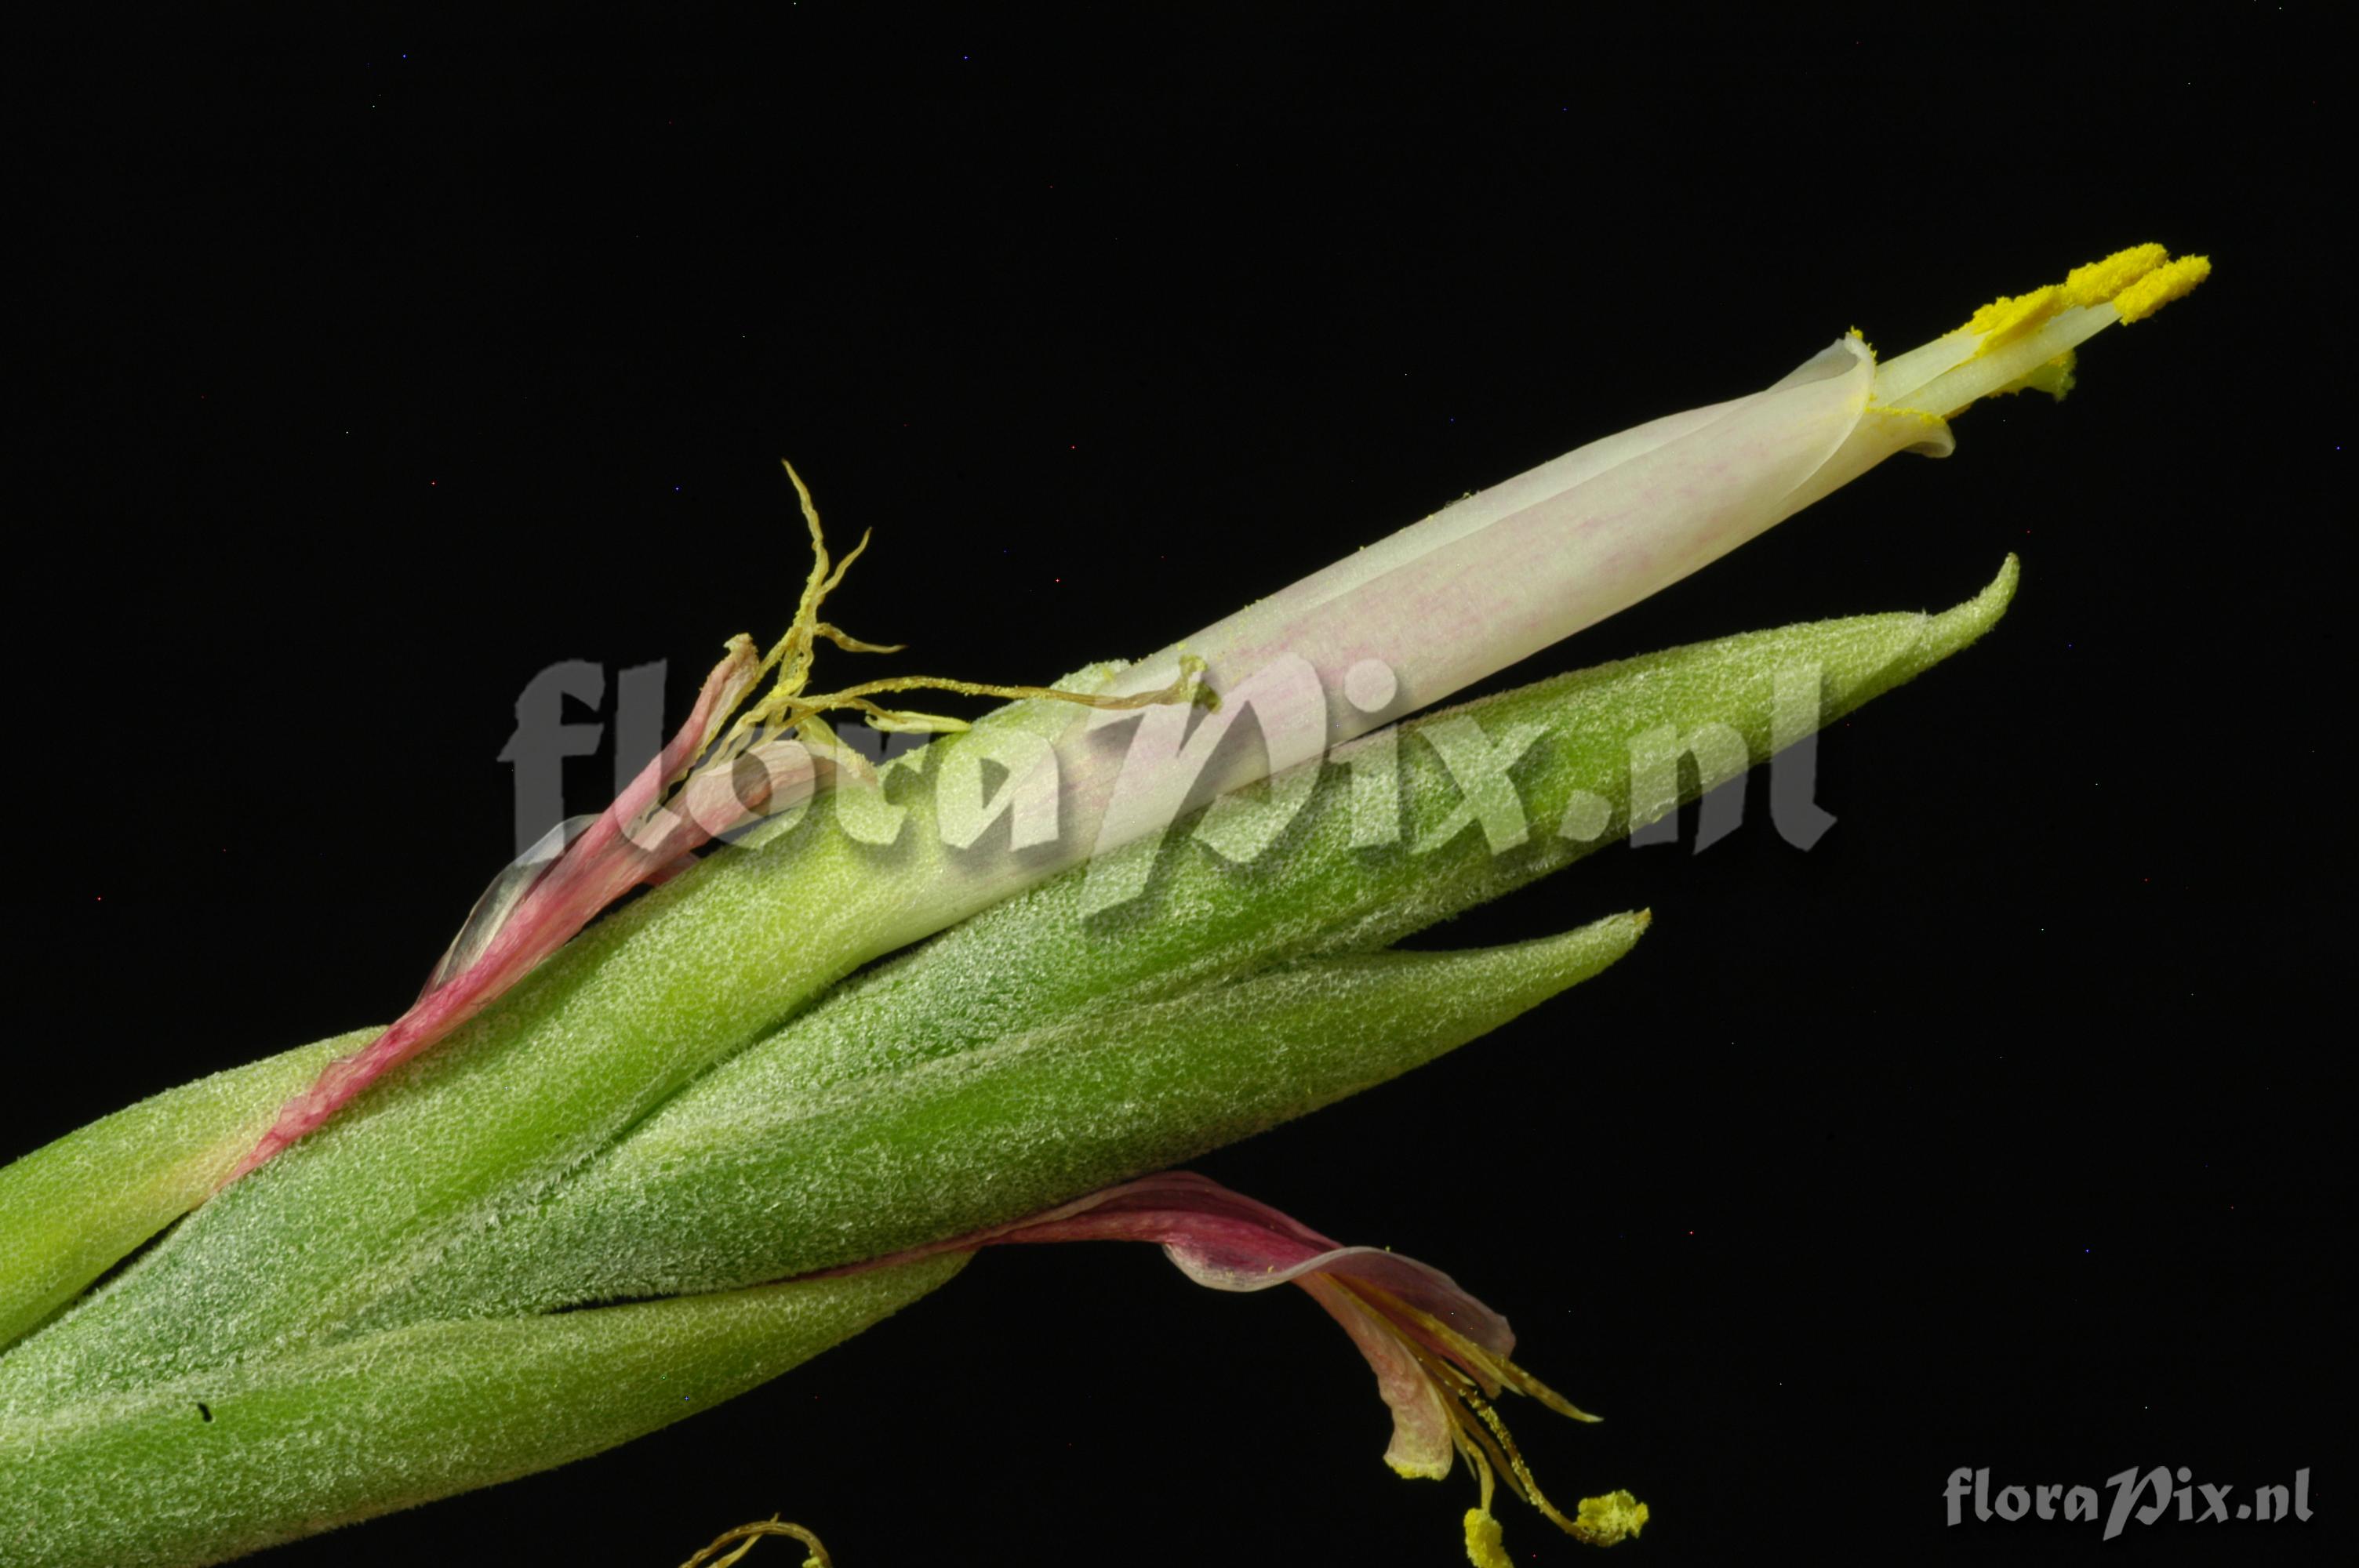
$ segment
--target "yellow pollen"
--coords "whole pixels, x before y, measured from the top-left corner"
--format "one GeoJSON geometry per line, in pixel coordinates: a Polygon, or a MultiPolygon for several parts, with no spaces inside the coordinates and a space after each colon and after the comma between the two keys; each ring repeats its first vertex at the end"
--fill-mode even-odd
{"type": "Polygon", "coordinates": [[[1470,1509],[1464,1517],[1466,1548],[1469,1560],[1474,1568],[1511,1568],[1511,1563],[1504,1548],[1503,1530],[1499,1522],[1484,1509],[1470,1509]]]}
{"type": "Polygon", "coordinates": [[[1978,358],[2026,335],[2054,316],[2064,304],[2064,290],[2057,286],[2048,286],[2018,297],[2004,297],[1980,308],[1962,330],[1978,334],[1984,339],[1975,351],[1978,358]]]}
{"type": "MultiPolygon", "coordinates": [[[[2191,290],[2210,274],[2209,258],[2195,255],[2170,262],[2162,244],[2149,243],[2125,248],[2101,260],[2074,268],[2061,284],[2044,287],[2017,297],[2003,297],[1982,308],[1960,329],[1981,338],[1973,357],[1983,357],[2019,341],[2067,309],[2093,308],[2111,302],[2124,323],[2138,320],[2191,290]]],[[[2027,384],[2048,391],[2041,380],[2027,384]]]]}
{"type": "Polygon", "coordinates": [[[2207,255],[2188,255],[2152,271],[2123,289],[2112,301],[2124,324],[2140,320],[2190,292],[2208,276],[2212,266],[2207,255]]]}
{"type": "Polygon", "coordinates": [[[2112,299],[2124,289],[2167,262],[2168,250],[2157,243],[2126,248],[2099,261],[2072,269],[2062,286],[2067,304],[2077,307],[2095,306],[2112,299]]]}
{"type": "Polygon", "coordinates": [[[1999,388],[1990,396],[2032,391],[2043,392],[2060,401],[2075,384],[2076,352],[2069,350],[1999,388]]]}
{"type": "Polygon", "coordinates": [[[1939,430],[1946,427],[1946,422],[1939,416],[1919,409],[1871,404],[1864,413],[1868,416],[1906,419],[1929,428],[1939,430]]]}
{"type": "Polygon", "coordinates": [[[1599,1498],[1584,1498],[1578,1505],[1575,1535],[1588,1543],[1602,1546],[1612,1545],[1627,1537],[1637,1537],[1651,1515],[1648,1508],[1625,1488],[1599,1498]]]}

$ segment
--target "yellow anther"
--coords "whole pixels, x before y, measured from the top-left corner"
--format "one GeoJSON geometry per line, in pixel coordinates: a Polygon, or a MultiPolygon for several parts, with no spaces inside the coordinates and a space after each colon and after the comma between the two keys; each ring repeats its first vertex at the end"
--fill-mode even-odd
{"type": "Polygon", "coordinates": [[[2004,297],[1980,308],[1962,330],[1981,335],[1982,341],[1975,350],[1977,358],[1988,354],[2029,333],[2055,315],[2064,303],[2064,290],[2059,286],[2048,286],[2018,297],[2004,297]]]}
{"type": "MultiPolygon", "coordinates": [[[[2101,260],[2074,268],[2061,285],[2051,285],[2017,297],[2002,297],[1979,309],[1962,330],[1980,337],[1974,357],[1985,356],[2024,338],[2064,310],[2113,304],[2121,322],[2135,322],[2190,291],[2210,273],[2209,258],[2196,255],[2169,261],[2166,248],[2155,243],[2123,249],[2101,260]]],[[[2029,385],[2048,390],[2040,382],[2027,377],[2011,391],[2029,385]]]]}
{"type": "Polygon", "coordinates": [[[2113,299],[2125,288],[2167,262],[2168,250],[2157,243],[2125,248],[2098,262],[2084,265],[2071,271],[2062,287],[2068,306],[2091,307],[2113,299]]]}
{"type": "Polygon", "coordinates": [[[2208,256],[2191,254],[2151,271],[2122,290],[2112,301],[2124,324],[2140,320],[2192,290],[2208,276],[2212,268],[2208,256]]]}
{"type": "Polygon", "coordinates": [[[1473,1568],[1511,1568],[1511,1563],[1504,1549],[1503,1530],[1499,1522],[1486,1511],[1479,1508],[1469,1509],[1464,1517],[1465,1536],[1467,1554],[1473,1568]]]}
{"type": "Polygon", "coordinates": [[[2138,320],[2198,286],[2211,272],[2209,259],[2196,255],[2171,261],[2161,244],[2135,245],[2071,270],[2063,282],[1995,300],[1975,312],[1962,327],[1917,349],[1877,363],[1875,395],[1876,405],[1891,410],[1919,410],[1946,418],[1995,394],[2038,390],[2060,398],[2073,385],[2075,346],[2113,324],[2138,320]]]}
{"type": "Polygon", "coordinates": [[[1649,1518],[1650,1509],[1625,1488],[1601,1497],[1582,1499],[1578,1506],[1574,1534],[1590,1544],[1605,1546],[1639,1534],[1649,1518]]]}

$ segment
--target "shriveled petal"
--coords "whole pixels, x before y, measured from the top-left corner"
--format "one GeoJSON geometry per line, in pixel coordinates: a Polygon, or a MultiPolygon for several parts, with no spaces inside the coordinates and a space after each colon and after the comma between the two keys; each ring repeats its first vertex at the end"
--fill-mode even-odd
{"type": "MultiPolygon", "coordinates": [[[[1254,1291],[1291,1281],[1299,1266],[1341,1249],[1339,1244],[1275,1209],[1190,1172],[1169,1172],[1104,1189],[1023,1221],[979,1234],[980,1244],[1095,1240],[1145,1241],[1163,1246],[1178,1266],[1202,1285],[1230,1291],[1254,1291]]],[[[942,1243],[944,1250],[962,1244],[942,1243]]]]}
{"type": "Polygon", "coordinates": [[[1395,1423],[1386,1459],[1400,1474],[1432,1478],[1448,1474],[1456,1447],[1451,1399],[1419,1355],[1448,1360],[1495,1396],[1504,1380],[1519,1387],[1526,1379],[1506,1361],[1516,1341],[1507,1322],[1442,1272],[1411,1258],[1368,1247],[1343,1247],[1281,1212],[1192,1173],[1171,1171],[1105,1189],[1019,1222],[962,1236],[856,1266],[864,1270],[991,1245],[1086,1241],[1132,1241],[1156,1244],[1192,1281],[1212,1289],[1249,1293],[1288,1283],[1300,1285],[1344,1329],[1368,1362],[1395,1423]],[[1443,1327],[1439,1334],[1418,1322],[1415,1314],[1426,1314],[1443,1327]]]}
{"type": "Polygon", "coordinates": [[[1232,1292],[1253,1292],[1326,1274],[1375,1286],[1439,1319],[1485,1350],[1501,1357],[1511,1354],[1516,1339],[1506,1321],[1440,1271],[1414,1259],[1380,1249],[1342,1245],[1274,1208],[1190,1172],[1167,1172],[1092,1194],[1024,1221],[943,1243],[926,1250],[951,1250],[999,1243],[1102,1240],[1147,1241],[1162,1246],[1175,1265],[1201,1286],[1232,1292]]]}
{"type": "Polygon", "coordinates": [[[1387,1465],[1405,1476],[1439,1479],[1448,1476],[1455,1454],[1451,1401],[1386,1322],[1361,1299],[1320,1275],[1302,1279],[1303,1287],[1350,1336],[1375,1374],[1379,1394],[1393,1414],[1394,1430],[1385,1455],[1387,1465]]]}

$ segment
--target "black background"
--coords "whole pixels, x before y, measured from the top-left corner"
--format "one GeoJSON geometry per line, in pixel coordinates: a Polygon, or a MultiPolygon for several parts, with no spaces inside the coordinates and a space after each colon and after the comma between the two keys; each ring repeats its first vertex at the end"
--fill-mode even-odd
{"type": "MultiPolygon", "coordinates": [[[[1954,603],[2021,551],[2022,596],[1985,643],[1845,722],[1821,751],[1821,799],[1841,824],[1807,854],[1752,820],[1712,849],[1617,848],[1440,935],[1471,945],[1651,905],[1658,924],[1624,965],[1444,1063],[1199,1166],[1331,1233],[1434,1260],[1516,1320],[1526,1362],[1609,1422],[1582,1430],[1524,1411],[1518,1433],[1560,1500],[1627,1485],[1656,1509],[1633,1561],[1888,1560],[2098,1551],[2094,1526],[1940,1522],[1943,1478],[1962,1464],[2028,1486],[2168,1464],[2243,1489],[2314,1468],[2308,1526],[2135,1526],[2104,1557],[2348,1552],[2337,1256],[2346,1251],[2340,1000],[2346,426],[2326,215],[2348,200],[2324,27],[2303,8],[2226,7],[2193,27],[2026,18],[2005,32],[1718,34],[1700,14],[1648,39],[1496,27],[1169,24],[1159,31],[852,22],[807,5],[762,41],[681,22],[661,38],[578,22],[527,49],[408,25],[335,47],[237,41],[43,61],[18,153],[17,423],[6,570],[16,855],[6,898],[15,1068],[0,1156],[196,1075],[397,1013],[509,845],[513,699],[553,661],[669,662],[678,704],[729,633],[776,633],[805,566],[780,455],[809,476],[838,536],[877,535],[834,609],[855,632],[916,644],[894,667],[1026,681],[1158,645],[1461,494],[1637,420],[1763,386],[1854,323],[1887,351],[2131,242],[2212,254],[2219,273],[2196,298],[2089,346],[2077,395],[1977,408],[1944,464],[1902,457],[1725,562],[1508,677],[1801,618],[1954,603]]],[[[1452,1563],[1471,1484],[1395,1481],[1365,1368],[1307,1301],[1197,1292],[1144,1248],[991,1255],[936,1299],[732,1406],[590,1463],[277,1552],[285,1564],[490,1558],[497,1541],[573,1561],[669,1563],[729,1524],[778,1511],[820,1529],[846,1568],[947,1561],[1452,1563]]],[[[1512,1502],[1500,1510],[1518,1563],[1578,1554],[1512,1502]]],[[[614,762],[569,773],[572,809],[595,807],[614,762]]]]}

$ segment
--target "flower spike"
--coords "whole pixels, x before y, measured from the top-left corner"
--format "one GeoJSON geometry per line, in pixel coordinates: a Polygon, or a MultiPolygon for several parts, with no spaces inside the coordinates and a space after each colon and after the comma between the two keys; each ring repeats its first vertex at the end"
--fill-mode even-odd
{"type": "Polygon", "coordinates": [[[1500,1485],[1585,1544],[1609,1545],[1642,1530],[1649,1510],[1625,1490],[1582,1501],[1569,1519],[1543,1495],[1495,1404],[1504,1390],[1523,1394],[1577,1422],[1597,1422],[1510,1359],[1516,1338],[1505,1319],[1444,1274],[1422,1262],[1376,1248],[1344,1247],[1280,1212],[1191,1173],[1172,1171],[1109,1188],[1027,1218],[830,1272],[842,1274],[1000,1244],[1109,1240],[1153,1242],[1193,1281],[1215,1290],[1254,1292],[1288,1282],[1302,1287],[1344,1329],[1373,1369],[1395,1425],[1385,1460],[1403,1476],[1440,1479],[1460,1456],[1477,1477],[1480,1500],[1465,1518],[1467,1550],[1474,1568],[1507,1568],[1491,1504],[1500,1485]]]}

